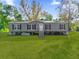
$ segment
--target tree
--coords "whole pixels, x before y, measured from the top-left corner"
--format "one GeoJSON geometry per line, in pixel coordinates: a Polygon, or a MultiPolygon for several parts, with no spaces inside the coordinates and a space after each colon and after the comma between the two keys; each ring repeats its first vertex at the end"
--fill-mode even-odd
{"type": "Polygon", "coordinates": [[[18,9],[14,7],[13,10],[13,14],[15,15],[13,15],[16,21],[22,21],[22,17],[18,10],[16,10],[18,9]]]}
{"type": "Polygon", "coordinates": [[[5,9],[6,9],[7,14],[8,12],[8,16],[13,17],[14,17],[15,21],[22,21],[22,17],[17,8],[13,6],[9,5],[5,5],[4,8],[5,9]]]}
{"type": "Polygon", "coordinates": [[[65,13],[59,14],[59,17],[60,21],[67,21],[68,19],[68,14],[64,12],[65,13]]]}
{"type": "Polygon", "coordinates": [[[45,18],[44,21],[52,21],[53,16],[47,12],[45,11],[43,11],[42,16],[45,18]]]}
{"type": "Polygon", "coordinates": [[[7,14],[6,9],[2,8],[5,6],[0,2],[0,29],[5,29],[7,26],[9,24],[7,23],[11,20],[7,19],[8,13],[7,14]]]}
{"type": "Polygon", "coordinates": [[[8,28],[8,23],[13,20],[7,17],[9,16],[12,17],[14,16],[15,19],[19,21],[22,20],[21,17],[21,15],[20,14],[16,8],[16,7],[10,5],[4,4],[3,5],[0,1],[0,29],[3,29],[8,28]]]}
{"type": "Polygon", "coordinates": [[[68,26],[70,29],[70,24],[72,20],[76,18],[78,11],[77,5],[73,4],[73,1],[75,0],[61,0],[61,3],[59,7],[60,15],[58,16],[62,16],[59,18],[63,18],[63,20],[68,21],[68,26]],[[64,18],[63,17],[64,15],[64,18]]]}
{"type": "Polygon", "coordinates": [[[34,0],[32,0],[31,6],[30,4],[29,6],[28,0],[21,0],[20,5],[21,6],[20,10],[23,15],[30,21],[33,21],[38,20],[39,13],[41,12],[41,7],[39,3],[35,3],[37,2],[34,0]]]}

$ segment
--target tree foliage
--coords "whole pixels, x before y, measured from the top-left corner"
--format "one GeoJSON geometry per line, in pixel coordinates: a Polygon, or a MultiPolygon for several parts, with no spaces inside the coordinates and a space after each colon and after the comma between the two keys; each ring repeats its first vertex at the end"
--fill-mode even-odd
{"type": "Polygon", "coordinates": [[[9,5],[5,5],[5,7],[3,8],[5,8],[7,12],[10,17],[15,17],[13,18],[17,21],[22,21],[22,17],[17,8],[13,6],[9,5]]]}
{"type": "Polygon", "coordinates": [[[65,16],[63,20],[70,20],[70,21],[74,19],[78,16],[78,7],[74,2],[74,0],[61,0],[61,3],[59,7],[60,11],[59,17],[60,16],[62,15],[61,19],[63,16],[65,16]]]}
{"type": "Polygon", "coordinates": [[[75,4],[75,0],[61,0],[61,4],[59,6],[59,12],[60,10],[59,16],[61,20],[64,20],[68,22],[68,26],[70,30],[71,27],[71,21],[77,18],[78,14],[78,5],[75,4]]]}
{"type": "Polygon", "coordinates": [[[0,29],[4,29],[8,27],[8,23],[11,21],[12,21],[14,20],[10,19],[12,17],[16,18],[14,19],[19,21],[22,20],[21,14],[20,14],[16,8],[16,7],[10,5],[4,4],[3,5],[0,1],[0,29]],[[8,18],[9,15],[11,17],[9,18],[8,18]]]}
{"type": "Polygon", "coordinates": [[[8,14],[6,10],[7,9],[2,8],[4,7],[2,3],[0,3],[0,29],[7,27],[8,23],[8,22],[11,20],[7,19],[8,14]]]}
{"type": "Polygon", "coordinates": [[[52,21],[53,16],[47,12],[45,11],[43,11],[42,16],[45,18],[44,21],[52,21]]]}

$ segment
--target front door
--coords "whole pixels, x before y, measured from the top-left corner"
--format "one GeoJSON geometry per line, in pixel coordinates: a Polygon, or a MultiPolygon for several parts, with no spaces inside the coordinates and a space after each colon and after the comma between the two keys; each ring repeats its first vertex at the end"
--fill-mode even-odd
{"type": "Polygon", "coordinates": [[[44,24],[43,23],[39,23],[39,37],[42,38],[44,37],[44,24]]]}

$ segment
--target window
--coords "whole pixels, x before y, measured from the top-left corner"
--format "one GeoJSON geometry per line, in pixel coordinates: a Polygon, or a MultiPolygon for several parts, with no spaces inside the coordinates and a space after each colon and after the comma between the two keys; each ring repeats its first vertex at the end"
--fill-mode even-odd
{"type": "Polygon", "coordinates": [[[65,24],[60,24],[60,29],[65,29],[65,24]]]}
{"type": "Polygon", "coordinates": [[[51,29],[51,24],[49,24],[49,29],[51,29]]]}
{"type": "Polygon", "coordinates": [[[27,28],[28,30],[31,29],[31,25],[29,24],[27,24],[27,28]]]}
{"type": "Polygon", "coordinates": [[[45,24],[45,28],[46,30],[49,29],[50,31],[51,27],[51,24],[45,24]]]}
{"type": "Polygon", "coordinates": [[[33,30],[36,30],[36,24],[33,24],[32,27],[33,30]]]}
{"type": "Polygon", "coordinates": [[[21,24],[17,25],[19,27],[17,29],[21,30],[21,24]]]}

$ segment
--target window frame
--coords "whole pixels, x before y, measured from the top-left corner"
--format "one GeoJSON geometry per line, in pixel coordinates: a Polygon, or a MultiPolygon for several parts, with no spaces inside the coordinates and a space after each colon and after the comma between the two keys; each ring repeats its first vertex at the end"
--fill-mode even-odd
{"type": "Polygon", "coordinates": [[[51,30],[51,24],[45,24],[45,30],[51,30]]]}
{"type": "Polygon", "coordinates": [[[27,30],[31,30],[31,24],[27,24],[27,30]]]}
{"type": "Polygon", "coordinates": [[[21,30],[22,28],[21,24],[18,24],[17,27],[18,30],[21,30]]]}
{"type": "Polygon", "coordinates": [[[32,24],[32,29],[35,30],[36,30],[36,24],[32,24]]]}
{"type": "Polygon", "coordinates": [[[60,24],[59,27],[61,29],[65,29],[65,24],[60,24]]]}

